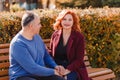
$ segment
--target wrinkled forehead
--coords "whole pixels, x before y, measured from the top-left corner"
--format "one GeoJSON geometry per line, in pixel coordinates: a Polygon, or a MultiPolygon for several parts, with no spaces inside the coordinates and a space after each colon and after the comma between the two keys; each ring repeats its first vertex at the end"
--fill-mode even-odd
{"type": "Polygon", "coordinates": [[[36,15],[33,17],[35,17],[35,21],[41,22],[40,21],[40,16],[39,18],[38,14],[34,14],[36,15]]]}
{"type": "Polygon", "coordinates": [[[34,22],[39,23],[40,23],[40,18],[36,17],[34,20],[34,22]]]}

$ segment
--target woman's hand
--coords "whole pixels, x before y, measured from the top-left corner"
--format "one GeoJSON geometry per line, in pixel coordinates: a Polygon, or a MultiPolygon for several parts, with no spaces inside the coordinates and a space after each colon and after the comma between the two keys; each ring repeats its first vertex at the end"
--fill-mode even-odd
{"type": "Polygon", "coordinates": [[[61,76],[63,75],[60,75],[58,71],[55,69],[54,72],[55,75],[63,77],[61,76]]]}
{"type": "Polygon", "coordinates": [[[55,68],[58,72],[60,75],[64,75],[65,71],[66,71],[64,67],[62,66],[56,66],[55,68]]]}
{"type": "Polygon", "coordinates": [[[67,69],[66,69],[62,66],[56,66],[55,69],[59,74],[59,75],[64,76],[70,73],[71,71],[67,69]]]}
{"type": "Polygon", "coordinates": [[[66,68],[64,75],[66,75],[70,73],[71,71],[67,69],[66,68]]]}

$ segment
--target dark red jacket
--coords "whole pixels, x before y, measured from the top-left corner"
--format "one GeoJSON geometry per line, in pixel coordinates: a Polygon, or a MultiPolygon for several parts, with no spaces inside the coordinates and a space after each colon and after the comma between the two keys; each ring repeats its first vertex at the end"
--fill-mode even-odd
{"type": "MultiPolygon", "coordinates": [[[[71,70],[69,71],[74,71],[78,73],[80,79],[81,77],[81,80],[89,80],[86,68],[84,63],[84,59],[85,45],[84,37],[81,33],[73,31],[72,30],[70,37],[68,41],[67,50],[67,54],[68,60],[70,63],[67,67],[67,69],[71,70]]],[[[54,58],[56,48],[59,42],[62,31],[60,29],[59,31],[55,31],[52,36],[51,39],[50,46],[51,54],[54,58]]]]}

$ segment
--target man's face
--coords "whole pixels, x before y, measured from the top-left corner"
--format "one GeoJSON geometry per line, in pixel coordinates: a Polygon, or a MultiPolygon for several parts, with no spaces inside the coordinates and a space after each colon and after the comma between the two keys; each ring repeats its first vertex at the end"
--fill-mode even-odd
{"type": "Polygon", "coordinates": [[[39,18],[36,18],[34,21],[33,27],[35,34],[39,34],[40,28],[43,26],[41,26],[39,18]]]}

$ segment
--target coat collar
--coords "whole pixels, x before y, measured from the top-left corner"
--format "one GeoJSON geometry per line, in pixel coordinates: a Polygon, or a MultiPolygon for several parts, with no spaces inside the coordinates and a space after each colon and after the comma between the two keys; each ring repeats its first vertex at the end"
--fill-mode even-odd
{"type": "MultiPolygon", "coordinates": [[[[67,50],[67,52],[68,54],[72,46],[74,38],[75,38],[75,33],[76,32],[72,31],[68,41],[67,50]]],[[[56,35],[55,42],[55,48],[58,44],[60,39],[61,33],[62,35],[62,30],[59,30],[56,35]]]]}
{"type": "Polygon", "coordinates": [[[55,40],[56,41],[55,44],[56,42],[55,47],[58,45],[60,39],[61,33],[62,35],[62,30],[59,30],[56,35],[55,40]]]}
{"type": "Polygon", "coordinates": [[[74,32],[75,31],[72,31],[68,41],[67,49],[67,53],[71,53],[69,52],[73,44],[73,41],[75,37],[74,32]]]}
{"type": "Polygon", "coordinates": [[[54,48],[53,46],[54,49],[53,50],[53,57],[55,54],[55,49],[57,46],[59,42],[62,31],[63,30],[60,30],[55,32],[55,36],[53,40],[54,43],[53,44],[54,48]]]}

